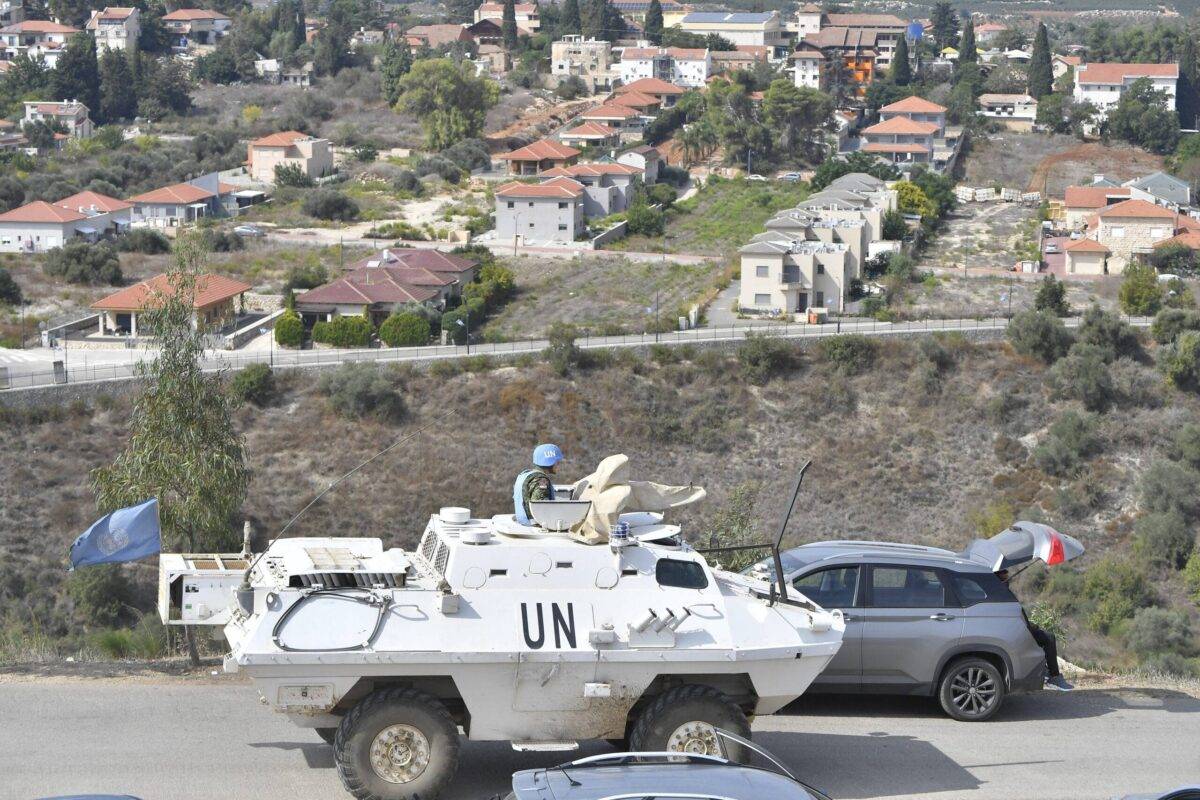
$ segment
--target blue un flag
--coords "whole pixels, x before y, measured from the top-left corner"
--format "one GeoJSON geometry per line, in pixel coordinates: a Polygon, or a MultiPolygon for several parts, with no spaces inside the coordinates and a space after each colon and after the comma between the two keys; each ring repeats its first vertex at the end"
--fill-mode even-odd
{"type": "Polygon", "coordinates": [[[153,498],[138,505],[117,510],[105,516],[96,522],[72,544],[69,556],[72,570],[80,566],[131,561],[159,553],[161,549],[161,537],[158,515],[158,500],[153,498]]]}

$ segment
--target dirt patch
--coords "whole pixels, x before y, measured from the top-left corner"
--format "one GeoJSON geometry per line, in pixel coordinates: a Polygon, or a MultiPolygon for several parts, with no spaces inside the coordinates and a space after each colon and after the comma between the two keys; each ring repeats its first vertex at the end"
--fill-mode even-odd
{"type": "Polygon", "coordinates": [[[1046,197],[1061,197],[1067,186],[1089,184],[1095,174],[1102,173],[1114,180],[1120,182],[1164,168],[1162,157],[1125,145],[1107,145],[1096,142],[1078,144],[1065,151],[1046,156],[1037,164],[1026,187],[1026,191],[1042,191],[1046,197]]]}

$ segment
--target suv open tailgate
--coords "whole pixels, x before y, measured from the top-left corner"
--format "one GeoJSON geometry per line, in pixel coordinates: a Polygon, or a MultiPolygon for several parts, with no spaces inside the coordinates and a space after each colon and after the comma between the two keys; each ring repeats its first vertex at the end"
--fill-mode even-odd
{"type": "Polygon", "coordinates": [[[970,543],[960,556],[986,566],[994,572],[1023,565],[1038,558],[1050,566],[1071,560],[1083,554],[1085,549],[1079,541],[1043,524],[1020,520],[1004,531],[988,539],[976,539],[970,543]]]}

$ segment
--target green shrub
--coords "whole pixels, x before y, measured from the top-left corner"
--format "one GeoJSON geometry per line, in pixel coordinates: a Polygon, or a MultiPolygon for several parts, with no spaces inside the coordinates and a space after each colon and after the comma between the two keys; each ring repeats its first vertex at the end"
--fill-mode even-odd
{"type": "Polygon", "coordinates": [[[1184,391],[1200,391],[1200,332],[1194,331],[1181,332],[1171,343],[1161,347],[1158,355],[1157,364],[1171,386],[1184,391]]]}
{"type": "Polygon", "coordinates": [[[12,277],[7,268],[0,267],[0,304],[6,304],[15,306],[20,304],[23,300],[22,292],[20,287],[12,277]]]}
{"type": "Polygon", "coordinates": [[[1065,613],[1075,613],[1079,611],[1086,597],[1084,573],[1068,568],[1056,568],[1048,571],[1048,576],[1040,596],[1042,602],[1065,613]]]}
{"type": "Polygon", "coordinates": [[[1158,280],[1157,271],[1151,266],[1135,261],[1128,264],[1124,270],[1122,283],[1120,287],[1118,297],[1121,308],[1126,314],[1141,316],[1155,315],[1162,306],[1164,291],[1158,280]]]}
{"type": "Polygon", "coordinates": [[[127,630],[116,630],[110,629],[98,632],[92,636],[92,644],[103,655],[112,659],[127,659],[133,651],[132,633],[127,630]]]}
{"type": "Polygon", "coordinates": [[[359,207],[353,199],[337,191],[330,189],[318,189],[309,193],[305,198],[302,204],[302,211],[309,216],[327,220],[352,221],[359,216],[359,207]]]}
{"type": "Polygon", "coordinates": [[[628,233],[636,235],[655,236],[662,236],[665,230],[665,216],[663,211],[652,208],[643,201],[638,201],[631,205],[626,211],[627,229],[628,233]]]}
{"type": "Polygon", "coordinates": [[[1106,412],[1113,402],[1115,391],[1112,377],[1106,365],[1102,349],[1094,345],[1076,343],[1066,356],[1053,365],[1046,377],[1047,384],[1060,395],[1079,400],[1088,411],[1106,412]]]}
{"type": "Polygon", "coordinates": [[[398,192],[410,195],[414,197],[421,197],[424,193],[424,187],[416,173],[411,170],[402,170],[393,181],[393,189],[398,192]]]}
{"type": "Polygon", "coordinates": [[[1069,476],[1075,474],[1086,460],[1101,451],[1102,441],[1097,431],[1097,423],[1094,414],[1081,414],[1069,409],[1050,426],[1047,437],[1033,449],[1033,457],[1038,466],[1048,473],[1059,476],[1069,476]]]}
{"type": "Polygon", "coordinates": [[[102,564],[79,569],[71,573],[67,591],[75,604],[76,611],[87,621],[102,626],[111,626],[117,623],[132,598],[132,589],[120,565],[112,564],[102,564]]]}
{"type": "Polygon", "coordinates": [[[1120,622],[1133,616],[1138,610],[1151,604],[1153,597],[1149,580],[1144,567],[1129,560],[1110,555],[1093,564],[1086,572],[1083,587],[1084,595],[1095,604],[1087,620],[1088,626],[1094,631],[1106,634],[1120,622]]]}
{"type": "Polygon", "coordinates": [[[93,244],[82,242],[72,242],[60,248],[54,248],[47,253],[43,265],[43,271],[49,276],[63,279],[70,283],[92,285],[118,285],[123,277],[116,248],[106,243],[93,244]]]}
{"type": "Polygon", "coordinates": [[[367,238],[373,238],[396,239],[414,241],[424,241],[429,238],[423,230],[403,221],[395,221],[373,227],[363,235],[367,238]]]}
{"type": "Polygon", "coordinates": [[[283,292],[293,291],[299,289],[312,289],[329,282],[329,275],[324,265],[319,262],[300,264],[293,266],[288,270],[283,287],[283,292]]]}
{"type": "Polygon", "coordinates": [[[1093,304],[1085,312],[1075,335],[1077,345],[1093,345],[1108,363],[1122,356],[1135,357],[1141,356],[1141,346],[1135,331],[1116,314],[1102,310],[1098,305],[1093,304]]]}
{"type": "Polygon", "coordinates": [[[1062,615],[1053,607],[1045,603],[1035,602],[1027,610],[1029,620],[1036,626],[1054,635],[1060,644],[1067,639],[1067,633],[1062,615]]]}
{"type": "Polygon", "coordinates": [[[297,348],[301,346],[303,338],[303,323],[298,313],[293,310],[287,310],[275,321],[274,332],[275,342],[282,347],[297,348]]]}
{"type": "Polygon", "coordinates": [[[1135,548],[1138,555],[1151,563],[1173,569],[1182,569],[1186,564],[1195,546],[1195,535],[1182,515],[1176,511],[1151,513],[1139,518],[1135,526],[1136,535],[1135,548]]]}
{"type": "Polygon", "coordinates": [[[1150,607],[1141,609],[1136,612],[1125,633],[1125,640],[1128,648],[1143,657],[1153,653],[1173,653],[1184,656],[1190,655],[1192,651],[1192,634],[1189,616],[1186,611],[1181,610],[1150,607]]]}
{"type": "Polygon", "coordinates": [[[312,337],[314,342],[332,345],[333,347],[361,348],[370,346],[372,335],[372,328],[369,321],[361,316],[350,315],[336,317],[330,322],[319,322],[314,325],[312,331],[312,337]]]}
{"type": "Polygon", "coordinates": [[[370,416],[389,421],[399,421],[406,415],[407,409],[403,399],[393,386],[393,382],[374,364],[361,363],[343,365],[321,377],[317,389],[328,398],[334,411],[343,417],[360,419],[370,416]]]}
{"type": "Polygon", "coordinates": [[[1197,666],[1196,662],[1176,653],[1160,652],[1150,654],[1141,660],[1141,669],[1174,677],[1183,677],[1187,678],[1200,676],[1200,670],[1197,666]]]}
{"type": "MultiPolygon", "coordinates": [[[[471,332],[468,327],[470,323],[468,316],[468,309],[465,305],[443,312],[440,322],[442,330],[446,333],[448,341],[459,346],[466,343],[471,332]]],[[[478,325],[480,321],[477,317],[474,324],[478,325]]]]}
{"type": "Polygon", "coordinates": [[[1164,385],[1155,372],[1128,358],[1121,358],[1109,366],[1108,371],[1112,381],[1115,402],[1122,407],[1136,407],[1157,408],[1164,404],[1164,385]]]}
{"type": "Polygon", "coordinates": [[[418,346],[429,343],[430,337],[430,328],[429,321],[421,315],[411,312],[404,312],[391,314],[381,325],[379,331],[379,338],[390,347],[418,346]]]}
{"type": "Polygon", "coordinates": [[[1198,604],[1200,604],[1200,548],[1194,548],[1182,573],[1184,583],[1189,592],[1191,599],[1198,604]]]}
{"type": "Polygon", "coordinates": [[[118,249],[123,252],[134,252],[146,254],[161,254],[170,252],[171,248],[170,240],[162,232],[149,228],[134,228],[116,240],[118,249]]]}
{"type": "Polygon", "coordinates": [[[857,374],[869,368],[874,362],[876,351],[876,341],[860,334],[846,334],[823,339],[818,343],[817,350],[818,356],[844,374],[849,375],[857,374]]]}
{"type": "Polygon", "coordinates": [[[1186,423],[1180,427],[1173,438],[1169,451],[1170,457],[1195,469],[1200,469],[1200,423],[1186,423]]]}
{"type": "Polygon", "coordinates": [[[1060,319],[1049,311],[1028,310],[1016,313],[1007,325],[1007,338],[1016,352],[1020,354],[1037,358],[1048,364],[1052,364],[1067,353],[1072,343],[1071,336],[1060,319]]]}
{"type": "Polygon", "coordinates": [[[1064,282],[1059,280],[1052,274],[1047,274],[1041,282],[1035,295],[1034,306],[1036,310],[1048,312],[1060,317],[1064,317],[1070,314],[1070,307],[1066,300],[1066,286],[1064,282]]]}
{"type": "Polygon", "coordinates": [[[274,182],[276,186],[282,186],[302,188],[309,188],[314,186],[315,182],[299,164],[277,164],[274,169],[274,182]]]}
{"type": "Polygon", "coordinates": [[[1200,311],[1171,308],[1167,308],[1160,311],[1155,317],[1151,325],[1150,332],[1154,340],[1160,344],[1167,344],[1173,341],[1181,333],[1187,331],[1200,331],[1200,311]]]}
{"type": "Polygon", "coordinates": [[[581,352],[575,343],[577,336],[577,329],[568,323],[560,322],[554,322],[547,331],[548,346],[543,354],[553,370],[560,375],[566,375],[574,368],[579,365],[581,358],[581,352]]]}
{"type": "Polygon", "coordinates": [[[764,385],[773,377],[791,369],[797,360],[794,346],[787,340],[767,334],[748,333],[743,343],[738,346],[737,357],[743,377],[752,384],[764,385]]]}
{"type": "Polygon", "coordinates": [[[240,402],[249,402],[260,407],[268,405],[274,400],[276,393],[276,388],[272,371],[268,365],[259,363],[249,365],[235,373],[230,382],[229,389],[231,396],[240,402]]]}
{"type": "Polygon", "coordinates": [[[1147,511],[1167,513],[1174,512],[1178,513],[1191,523],[1200,517],[1200,494],[1197,490],[1200,485],[1200,472],[1184,464],[1160,459],[1151,464],[1139,480],[1140,505],[1147,511]]]}

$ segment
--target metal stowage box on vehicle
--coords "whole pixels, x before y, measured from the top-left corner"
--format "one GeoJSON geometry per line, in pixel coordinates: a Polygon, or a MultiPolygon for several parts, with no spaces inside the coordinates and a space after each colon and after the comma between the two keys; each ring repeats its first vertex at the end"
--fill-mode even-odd
{"type": "Polygon", "coordinates": [[[164,624],[190,625],[195,624],[226,624],[229,620],[233,593],[248,565],[248,560],[240,554],[161,554],[158,594],[160,616],[164,624]]]}

